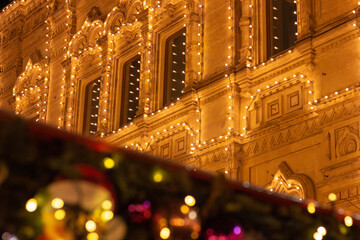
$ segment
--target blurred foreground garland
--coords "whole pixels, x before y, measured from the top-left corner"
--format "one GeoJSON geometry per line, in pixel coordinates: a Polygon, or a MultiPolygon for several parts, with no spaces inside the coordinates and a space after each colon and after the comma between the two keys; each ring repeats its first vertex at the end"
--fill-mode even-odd
{"type": "Polygon", "coordinates": [[[124,233],[116,239],[144,240],[149,239],[180,239],[239,240],[244,239],[253,240],[272,239],[281,240],[290,239],[294,240],[327,239],[331,240],[360,239],[358,216],[353,216],[354,222],[345,227],[344,218],[333,209],[318,208],[317,204],[310,201],[315,212],[311,215],[307,209],[309,202],[298,202],[246,184],[228,183],[222,175],[214,177],[207,174],[171,164],[155,158],[129,151],[124,151],[108,145],[68,134],[19,119],[0,116],[0,233],[4,239],[53,239],[43,234],[47,221],[44,213],[46,208],[52,200],[54,217],[74,235],[69,235],[67,239],[115,239],[107,235],[111,228],[119,230],[121,225],[124,233]],[[90,211],[77,204],[64,202],[60,199],[50,199],[48,185],[65,180],[76,182],[87,181],[103,186],[111,193],[113,202],[105,201],[100,203],[99,207],[90,211]],[[30,212],[24,206],[36,208],[30,212]],[[110,226],[116,221],[117,227],[110,226]]]}

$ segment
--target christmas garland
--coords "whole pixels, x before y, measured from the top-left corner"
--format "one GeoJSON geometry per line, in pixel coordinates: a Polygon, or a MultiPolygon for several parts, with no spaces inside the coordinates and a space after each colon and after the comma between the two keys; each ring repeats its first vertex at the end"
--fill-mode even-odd
{"type": "Polygon", "coordinates": [[[0,233],[3,239],[13,240],[48,239],[86,239],[90,240],[105,239],[192,239],[227,240],[258,239],[291,240],[324,239],[335,240],[350,239],[360,239],[359,215],[346,216],[333,208],[324,208],[314,201],[301,201],[280,195],[243,183],[228,182],[223,175],[214,176],[189,168],[179,166],[157,158],[121,149],[99,142],[59,131],[1,113],[0,120],[0,233]],[[92,203],[103,194],[106,198],[97,203],[92,203]],[[93,189],[97,189],[95,195],[85,195],[93,189]],[[65,194],[68,200],[55,196],[65,194]],[[51,236],[55,228],[58,236],[51,236]]]}

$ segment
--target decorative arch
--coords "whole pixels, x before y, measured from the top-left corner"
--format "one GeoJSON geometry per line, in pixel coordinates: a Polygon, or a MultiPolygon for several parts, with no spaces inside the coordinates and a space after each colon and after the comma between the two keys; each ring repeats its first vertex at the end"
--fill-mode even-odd
{"type": "Polygon", "coordinates": [[[289,167],[286,162],[282,162],[279,166],[277,171],[271,183],[267,188],[271,191],[281,193],[287,194],[301,199],[307,198],[308,199],[315,199],[316,195],[314,186],[310,178],[304,174],[295,174],[289,167]]]}
{"type": "Polygon", "coordinates": [[[142,1],[138,0],[136,0],[132,2],[131,5],[129,5],[126,16],[126,21],[131,23],[132,22],[136,21],[138,14],[141,12],[142,8],[142,1]]]}
{"type": "Polygon", "coordinates": [[[69,50],[71,54],[76,54],[84,52],[87,48],[88,47],[93,47],[97,44],[97,40],[103,36],[104,35],[104,25],[103,21],[98,19],[93,22],[89,23],[88,21],[85,21],[80,31],[77,32],[73,37],[69,45],[71,45],[70,46],[69,50]]]}
{"type": "Polygon", "coordinates": [[[84,52],[88,47],[92,47],[96,46],[98,39],[103,36],[106,35],[106,31],[104,31],[104,23],[103,18],[100,11],[97,7],[93,7],[88,13],[85,21],[81,28],[73,37],[69,44],[69,48],[70,54],[78,54],[84,52]]]}
{"type": "Polygon", "coordinates": [[[45,67],[41,60],[42,58],[39,51],[38,51],[31,55],[27,63],[24,71],[17,79],[14,86],[13,91],[13,96],[15,96],[16,109],[16,113],[28,118],[32,118],[39,117],[40,111],[41,97],[41,93],[44,85],[45,75],[44,71],[45,67]]]}
{"type": "Polygon", "coordinates": [[[85,47],[87,44],[87,38],[85,34],[83,33],[78,32],[78,34],[74,35],[74,36],[70,43],[70,49],[69,47],[70,53],[79,53],[84,51],[85,47]]]}
{"type": "Polygon", "coordinates": [[[103,23],[101,20],[97,20],[92,23],[90,29],[89,27],[88,38],[88,42],[89,46],[95,46],[97,42],[98,39],[102,37],[103,33],[103,23]]]}
{"type": "Polygon", "coordinates": [[[108,15],[106,20],[104,29],[105,33],[114,33],[119,30],[124,23],[125,21],[125,16],[124,7],[116,7],[112,9],[112,10],[108,15]]]}

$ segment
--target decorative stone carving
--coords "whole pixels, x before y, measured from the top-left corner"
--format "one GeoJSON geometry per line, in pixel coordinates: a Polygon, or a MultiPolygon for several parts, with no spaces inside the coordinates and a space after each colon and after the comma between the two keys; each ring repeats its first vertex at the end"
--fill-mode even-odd
{"type": "Polygon", "coordinates": [[[315,199],[316,194],[315,193],[315,189],[312,180],[304,174],[294,174],[285,162],[282,162],[279,166],[270,185],[266,188],[272,191],[287,194],[297,197],[301,199],[307,198],[308,199],[315,199]]]}
{"type": "Polygon", "coordinates": [[[96,6],[92,7],[90,11],[88,12],[87,16],[91,23],[92,22],[96,20],[101,18],[101,12],[98,7],[94,7],[96,6]]]}
{"type": "Polygon", "coordinates": [[[223,162],[227,161],[229,157],[229,153],[226,151],[224,147],[222,147],[215,150],[209,152],[200,156],[198,161],[197,162],[196,167],[200,167],[199,168],[203,167],[208,166],[217,162],[223,162]]]}
{"type": "Polygon", "coordinates": [[[349,125],[335,130],[335,135],[336,153],[336,157],[341,157],[355,152],[358,151],[359,147],[359,128],[358,123],[354,123],[356,124],[349,125]]]}

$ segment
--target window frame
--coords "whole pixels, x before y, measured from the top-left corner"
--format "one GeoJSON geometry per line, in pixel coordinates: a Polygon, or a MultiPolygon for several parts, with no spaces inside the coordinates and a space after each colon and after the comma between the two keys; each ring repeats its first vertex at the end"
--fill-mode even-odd
{"type": "MultiPolygon", "coordinates": [[[[297,38],[297,36],[292,46],[289,43],[289,47],[285,48],[281,50],[277,53],[273,53],[273,46],[274,48],[273,39],[273,35],[274,37],[272,26],[275,25],[271,23],[273,23],[272,16],[273,18],[272,11],[273,6],[271,2],[275,0],[266,0],[266,15],[267,37],[267,43],[266,41],[267,47],[267,51],[266,56],[267,54],[267,59],[271,59],[270,58],[281,54],[294,46],[296,42],[297,38]]],[[[284,9],[281,9],[281,13],[283,14],[284,9]]],[[[297,10],[297,3],[295,3],[296,7],[296,12],[297,10]]],[[[286,0],[276,0],[279,1],[288,1],[286,0]]],[[[282,37],[283,44],[285,42],[282,37]]],[[[282,27],[284,27],[284,23],[283,22],[282,27]]],[[[298,32],[296,30],[294,34],[298,32]]],[[[284,30],[283,28],[281,31],[284,30]]],[[[296,22],[298,22],[297,19],[296,22]]],[[[284,32],[283,35],[284,37],[284,32]]]]}
{"type": "MultiPolygon", "coordinates": [[[[75,113],[74,116],[76,116],[75,127],[77,133],[81,134],[85,133],[83,132],[84,120],[85,122],[84,116],[86,92],[86,88],[90,82],[100,79],[101,80],[101,84],[103,84],[102,79],[101,73],[102,69],[98,67],[94,68],[91,67],[90,71],[86,71],[86,69],[82,68],[79,71],[77,75],[77,83],[75,89],[77,89],[80,91],[75,91],[76,96],[75,96],[74,100],[78,100],[77,101],[79,105],[74,105],[74,109],[75,113]]],[[[100,104],[99,106],[99,112],[101,111],[100,104]]],[[[98,127],[99,125],[99,118],[98,120],[98,127]]],[[[101,91],[100,89],[100,93],[101,95],[101,91]]]]}
{"type": "MultiPolygon", "coordinates": [[[[140,69],[139,76],[139,86],[138,107],[140,107],[140,90],[141,62],[141,57],[140,55],[136,55],[126,61],[122,64],[122,70],[121,93],[121,97],[119,101],[119,99],[117,100],[121,103],[120,106],[120,115],[117,115],[117,118],[119,118],[119,127],[122,127],[128,124],[127,118],[128,118],[127,110],[128,106],[128,97],[129,91],[128,93],[129,81],[129,77],[127,68],[128,64],[130,66],[131,63],[137,59],[139,59],[140,63],[139,64],[140,66],[139,71],[140,69]]],[[[135,110],[138,111],[139,109],[135,110]]]]}
{"type": "Polygon", "coordinates": [[[82,132],[83,134],[92,135],[96,135],[96,132],[94,134],[91,134],[89,130],[90,130],[90,124],[91,110],[91,105],[92,95],[88,93],[90,93],[92,86],[91,86],[94,81],[94,84],[97,80],[100,84],[98,108],[98,116],[97,120],[98,120],[96,124],[97,124],[97,129],[96,131],[98,130],[99,120],[100,104],[101,84],[101,77],[99,77],[95,79],[86,83],[84,87],[85,91],[84,93],[83,114],[82,128],[82,132]]]}
{"type": "MultiPolygon", "coordinates": [[[[186,33],[186,27],[184,27],[167,38],[165,44],[165,57],[164,59],[165,63],[163,75],[164,75],[163,82],[163,107],[164,107],[172,103],[171,98],[171,90],[169,90],[169,79],[171,79],[171,73],[169,70],[169,65],[171,65],[172,57],[169,52],[171,52],[171,47],[172,47],[170,43],[172,41],[176,38],[180,36],[185,32],[185,35],[186,33]]],[[[186,65],[186,53],[185,55],[185,65],[186,65]]],[[[185,46],[185,54],[186,52],[186,44],[185,46]]],[[[185,70],[186,70],[186,66],[185,66],[185,70]]],[[[186,35],[184,36],[187,37],[186,35]]],[[[184,80],[185,82],[185,77],[184,80]]]]}
{"type": "MultiPolygon", "coordinates": [[[[187,26],[184,26],[184,19],[179,17],[178,21],[175,21],[168,25],[167,27],[156,33],[156,40],[157,44],[154,50],[156,53],[156,57],[155,61],[157,64],[155,73],[153,76],[156,82],[155,83],[156,85],[154,94],[155,94],[153,105],[153,109],[157,110],[161,109],[165,107],[164,97],[165,85],[165,72],[166,56],[167,40],[177,33],[185,30],[186,35],[188,36],[188,30],[187,26]]],[[[185,54],[185,62],[187,62],[187,54],[185,54]]],[[[188,37],[185,44],[188,45],[188,37]]]]}
{"type": "MultiPolygon", "coordinates": [[[[254,22],[255,28],[255,32],[256,36],[254,53],[255,61],[255,65],[265,62],[271,59],[283,54],[295,46],[298,39],[300,38],[298,34],[297,39],[294,44],[288,48],[281,51],[271,56],[269,46],[271,45],[269,41],[271,41],[269,31],[270,25],[269,27],[270,9],[269,4],[271,0],[262,0],[258,2],[257,8],[255,12],[254,11],[255,17],[254,22]]],[[[300,5],[298,0],[296,4],[297,18],[297,32],[299,32],[299,17],[300,5]]]]}
{"type": "Polygon", "coordinates": [[[139,107],[141,106],[140,101],[141,101],[140,97],[142,89],[141,89],[142,59],[142,54],[138,55],[139,49],[137,48],[132,48],[131,46],[131,51],[127,51],[120,54],[115,58],[114,65],[113,76],[111,82],[111,88],[116,90],[111,91],[111,97],[113,104],[110,104],[111,114],[113,114],[109,117],[113,120],[109,122],[109,130],[116,130],[126,125],[127,124],[121,125],[121,123],[123,116],[123,109],[122,105],[124,97],[123,98],[124,78],[125,73],[124,70],[126,63],[128,63],[133,59],[140,57],[140,73],[139,96],[139,107]]]}

